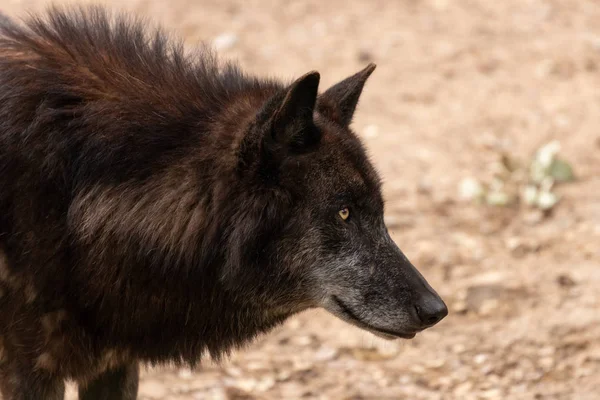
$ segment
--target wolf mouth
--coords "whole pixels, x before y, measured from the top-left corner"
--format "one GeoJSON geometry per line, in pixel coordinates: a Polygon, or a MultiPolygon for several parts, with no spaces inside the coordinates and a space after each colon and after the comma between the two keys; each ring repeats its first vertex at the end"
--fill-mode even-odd
{"type": "Polygon", "coordinates": [[[395,338],[399,338],[410,339],[415,338],[416,332],[400,332],[382,328],[374,326],[365,322],[361,319],[353,312],[351,308],[344,304],[337,296],[333,295],[332,297],[337,306],[340,310],[343,316],[345,317],[352,323],[359,327],[369,331],[378,336],[380,336],[386,339],[395,338]]]}

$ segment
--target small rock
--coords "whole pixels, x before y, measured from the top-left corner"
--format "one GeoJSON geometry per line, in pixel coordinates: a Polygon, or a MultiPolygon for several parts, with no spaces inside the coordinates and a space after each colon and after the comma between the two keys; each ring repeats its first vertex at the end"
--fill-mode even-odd
{"type": "Polygon", "coordinates": [[[328,361],[333,359],[337,357],[338,353],[337,349],[330,347],[325,346],[321,346],[317,351],[315,354],[314,358],[319,361],[328,361]]]}
{"type": "Polygon", "coordinates": [[[422,375],[423,374],[427,371],[426,370],[423,366],[416,364],[409,367],[410,371],[416,374],[422,375]]]}
{"type": "Polygon", "coordinates": [[[484,194],[484,188],[478,180],[474,178],[465,178],[460,182],[459,189],[459,193],[461,198],[468,200],[472,200],[481,198],[484,194]]]}
{"type": "Polygon", "coordinates": [[[480,371],[482,375],[490,375],[495,369],[494,365],[488,364],[482,367],[480,371]]]}
{"type": "Polygon", "coordinates": [[[561,146],[559,141],[555,140],[550,142],[539,148],[537,152],[535,157],[537,161],[543,169],[549,168],[556,156],[560,152],[561,146]]]}
{"type": "Polygon", "coordinates": [[[272,377],[265,377],[260,380],[259,380],[255,386],[255,390],[259,392],[265,392],[269,390],[275,386],[275,379],[272,377]]]}
{"type": "Polygon", "coordinates": [[[475,276],[471,279],[472,287],[468,290],[479,290],[476,288],[474,286],[498,285],[508,279],[505,273],[501,271],[490,271],[490,272],[479,274],[475,276]]]}
{"type": "Polygon", "coordinates": [[[557,276],[556,282],[557,282],[559,286],[564,287],[571,287],[576,285],[576,283],[571,277],[566,274],[561,274],[557,276]]]}
{"type": "Polygon", "coordinates": [[[431,369],[439,369],[446,365],[446,360],[442,358],[439,359],[436,359],[430,360],[426,362],[426,366],[431,369]]]}
{"type": "Polygon", "coordinates": [[[310,361],[303,359],[295,359],[293,362],[293,367],[295,372],[302,372],[311,371],[313,367],[313,365],[310,361]]]}
{"type": "Polygon", "coordinates": [[[557,195],[551,192],[543,191],[544,192],[540,192],[537,198],[537,206],[542,210],[548,210],[552,208],[558,203],[559,199],[557,195]]]}
{"type": "Polygon", "coordinates": [[[284,382],[290,379],[292,372],[287,370],[283,370],[285,371],[281,371],[277,376],[277,381],[284,382]]]}
{"type": "Polygon", "coordinates": [[[314,339],[311,335],[302,335],[294,338],[293,341],[296,344],[300,346],[308,346],[313,343],[314,339]]]}
{"type": "Polygon", "coordinates": [[[357,54],[357,58],[359,62],[363,63],[367,63],[372,61],[373,59],[373,55],[368,50],[364,49],[361,49],[357,54]]]}
{"type": "Polygon", "coordinates": [[[485,354],[481,353],[479,354],[477,354],[473,359],[474,362],[479,365],[484,363],[488,358],[489,357],[485,354]]]}
{"type": "Polygon", "coordinates": [[[250,378],[244,378],[242,379],[237,379],[231,382],[230,386],[240,389],[246,392],[251,392],[257,387],[258,383],[256,379],[250,378]]]}

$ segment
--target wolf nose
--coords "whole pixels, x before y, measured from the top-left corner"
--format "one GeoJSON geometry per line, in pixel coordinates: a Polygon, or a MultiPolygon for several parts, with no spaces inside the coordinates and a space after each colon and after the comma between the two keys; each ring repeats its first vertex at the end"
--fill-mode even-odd
{"type": "Polygon", "coordinates": [[[433,326],[448,315],[448,310],[446,305],[440,297],[430,294],[423,297],[419,303],[415,307],[419,318],[423,324],[427,327],[433,326]]]}

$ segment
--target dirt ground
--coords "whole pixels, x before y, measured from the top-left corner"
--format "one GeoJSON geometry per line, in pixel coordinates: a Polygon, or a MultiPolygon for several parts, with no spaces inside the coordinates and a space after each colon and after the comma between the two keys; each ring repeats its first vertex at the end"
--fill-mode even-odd
{"type": "MultiPolygon", "coordinates": [[[[248,71],[291,79],[316,68],[322,74],[322,89],[374,61],[379,65],[365,88],[355,123],[385,181],[388,223],[398,244],[448,303],[451,313],[441,324],[409,341],[385,342],[318,311],[303,313],[218,366],[208,362],[196,371],[163,369],[144,371],[139,398],[145,399],[600,399],[600,51],[600,2],[593,0],[463,0],[276,1],[272,0],[114,0],[112,5],[144,14],[185,36],[191,46],[199,40],[214,40],[224,58],[237,58],[248,71]],[[537,147],[553,139],[561,140],[563,155],[573,163],[578,182],[560,186],[561,203],[547,217],[525,207],[489,208],[460,201],[457,187],[462,178],[485,175],[501,148],[521,157],[529,157],[537,147]]],[[[44,0],[0,0],[0,10],[13,14],[48,3],[44,0]]]]}

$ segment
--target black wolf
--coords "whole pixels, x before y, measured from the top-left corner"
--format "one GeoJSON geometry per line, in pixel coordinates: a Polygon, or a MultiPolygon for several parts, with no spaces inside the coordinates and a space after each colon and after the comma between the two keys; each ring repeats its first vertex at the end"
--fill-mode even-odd
{"type": "Polygon", "coordinates": [[[310,72],[289,84],[245,75],[233,64],[221,63],[205,48],[190,53],[158,29],[146,29],[142,21],[96,8],[54,9],[28,17],[23,23],[0,19],[0,386],[4,399],[63,399],[65,379],[78,382],[81,399],[136,399],[139,363],[195,364],[205,354],[216,359],[303,310],[319,306],[348,322],[385,338],[408,338],[442,320],[448,308],[388,236],[379,178],[350,124],[364,85],[375,66],[371,65],[319,94],[319,73],[310,72]]]}

